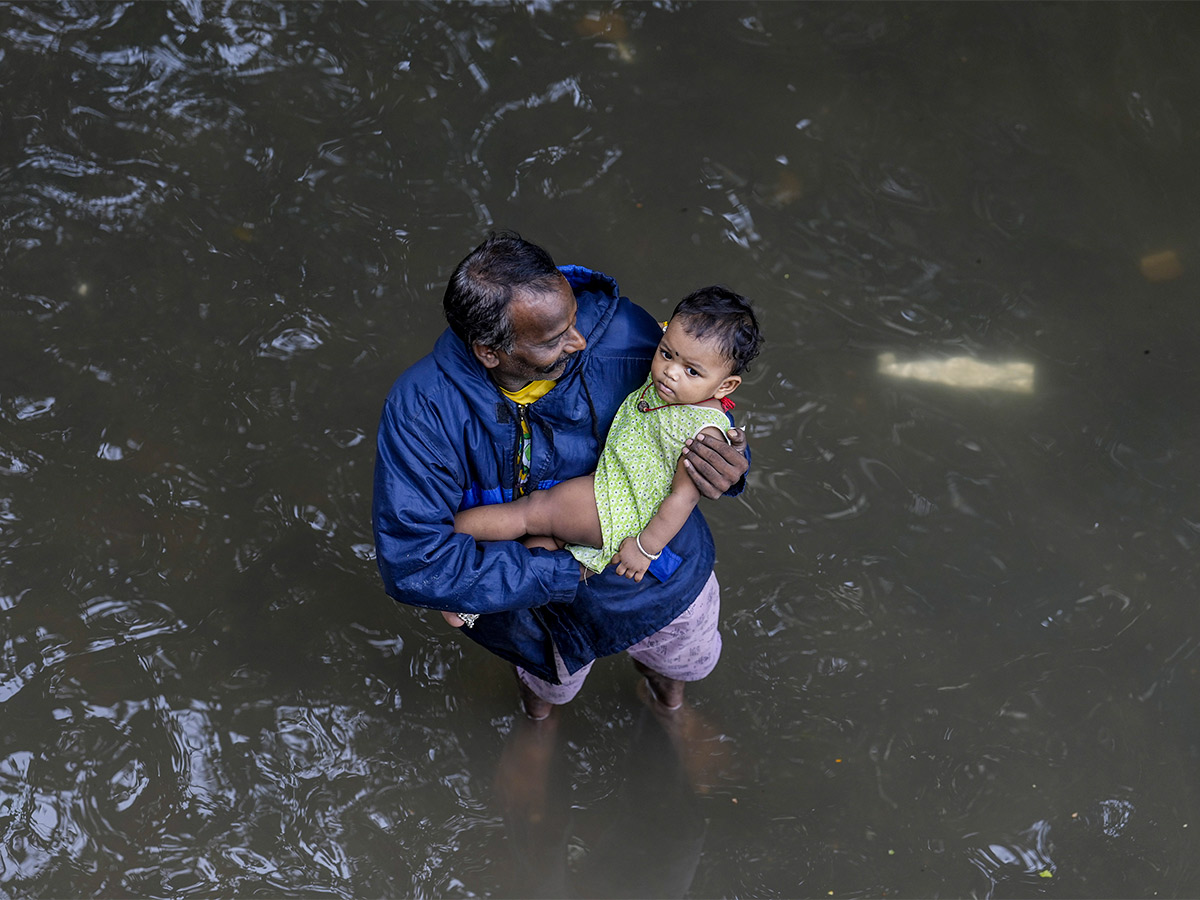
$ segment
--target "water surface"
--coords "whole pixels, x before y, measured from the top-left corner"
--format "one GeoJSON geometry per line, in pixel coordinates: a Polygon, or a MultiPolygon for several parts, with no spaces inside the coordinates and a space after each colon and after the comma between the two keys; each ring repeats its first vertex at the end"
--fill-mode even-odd
{"type": "Polygon", "coordinates": [[[527,896],[534,892],[605,896],[1188,896],[1200,891],[1196,615],[1197,480],[1200,14],[1190,4],[662,4],[504,5],[188,3],[7,4],[0,16],[0,892],[14,896],[527,896]],[[452,267],[491,228],[516,228],[564,262],[600,268],[656,315],[695,286],[721,280],[757,301],[770,342],[737,397],[755,451],[750,492],[706,507],[718,544],[726,654],[716,672],[690,692],[710,769],[697,786],[638,697],[628,662],[603,661],[563,720],[541,831],[521,831],[500,812],[493,777],[522,732],[506,667],[427,615],[392,605],[375,574],[369,517],[375,422],[388,385],[441,331],[440,296],[452,267]],[[883,353],[943,372],[947,359],[1031,367],[1029,393],[900,379],[879,371],[883,353]]]}

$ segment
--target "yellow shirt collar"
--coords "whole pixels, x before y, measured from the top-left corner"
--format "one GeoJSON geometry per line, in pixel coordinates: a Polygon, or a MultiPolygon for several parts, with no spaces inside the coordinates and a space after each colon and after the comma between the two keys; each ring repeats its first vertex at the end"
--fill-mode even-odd
{"type": "Polygon", "coordinates": [[[558,383],[552,380],[534,381],[517,391],[513,392],[500,388],[501,392],[512,401],[521,405],[530,405],[546,394],[558,383]]]}

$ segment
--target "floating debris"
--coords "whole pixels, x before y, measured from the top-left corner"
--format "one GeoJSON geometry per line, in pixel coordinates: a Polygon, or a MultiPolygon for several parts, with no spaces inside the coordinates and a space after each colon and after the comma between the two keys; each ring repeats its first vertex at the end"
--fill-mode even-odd
{"type": "Polygon", "coordinates": [[[617,41],[627,40],[629,36],[627,23],[621,13],[610,11],[591,11],[576,23],[576,31],[582,35],[592,37],[602,37],[617,41]]]}
{"type": "Polygon", "coordinates": [[[629,29],[626,21],[620,13],[609,11],[591,11],[576,23],[576,31],[583,36],[603,39],[612,43],[620,60],[625,63],[631,63],[634,59],[633,47],[629,42],[629,29]]]}
{"type": "Polygon", "coordinates": [[[804,184],[802,178],[794,172],[788,169],[783,169],[776,178],[774,183],[764,191],[763,199],[769,204],[777,206],[785,206],[804,198],[804,184]]]}
{"type": "Polygon", "coordinates": [[[1033,393],[1034,365],[1026,362],[986,363],[966,356],[943,359],[928,359],[899,362],[893,353],[885,352],[878,356],[879,372],[890,377],[910,379],[968,389],[989,389],[1020,393],[1033,393]]]}

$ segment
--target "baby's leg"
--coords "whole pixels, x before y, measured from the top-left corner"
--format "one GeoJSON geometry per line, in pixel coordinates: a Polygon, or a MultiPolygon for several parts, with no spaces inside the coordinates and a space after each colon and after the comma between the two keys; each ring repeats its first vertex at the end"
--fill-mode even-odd
{"type": "Polygon", "coordinates": [[[594,476],[590,474],[562,482],[544,491],[537,491],[522,499],[529,500],[529,509],[525,519],[529,527],[528,533],[534,535],[546,535],[565,542],[587,546],[602,546],[603,538],[596,505],[594,490],[594,476]]]}
{"type": "Polygon", "coordinates": [[[455,518],[455,531],[472,534],[478,540],[515,540],[528,535],[550,536],[562,541],[589,546],[601,546],[603,539],[595,501],[593,476],[589,474],[562,482],[548,489],[534,492],[513,502],[476,507],[459,513],[455,518]]]}
{"type": "Polygon", "coordinates": [[[530,532],[525,524],[529,497],[523,497],[511,502],[479,506],[459,512],[455,517],[455,531],[462,533],[467,533],[482,541],[518,540],[530,532]]]}
{"type": "Polygon", "coordinates": [[[565,542],[546,536],[526,536],[520,540],[527,548],[539,548],[553,550],[564,549],[565,542]]]}

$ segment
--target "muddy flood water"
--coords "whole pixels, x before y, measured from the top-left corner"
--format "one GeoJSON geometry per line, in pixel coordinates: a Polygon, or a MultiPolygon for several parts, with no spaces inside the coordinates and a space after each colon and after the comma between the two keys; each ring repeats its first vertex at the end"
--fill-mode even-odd
{"type": "Polygon", "coordinates": [[[11,3],[0,14],[0,897],[1184,897],[1200,895],[1200,625],[1196,552],[1200,544],[1200,6],[1189,4],[620,3],[616,4],[11,3]],[[601,270],[658,317],[697,285],[722,281],[755,300],[769,341],[736,397],[754,457],[746,494],[703,504],[717,544],[725,654],[713,675],[690,689],[687,733],[666,727],[642,703],[627,659],[603,659],[563,717],[535,816],[514,820],[497,801],[497,779],[523,730],[510,669],[428,612],[395,606],[378,579],[369,518],[376,425],[387,388],[442,332],[441,296],[452,267],[492,229],[513,228],[566,262],[601,270]]]}

